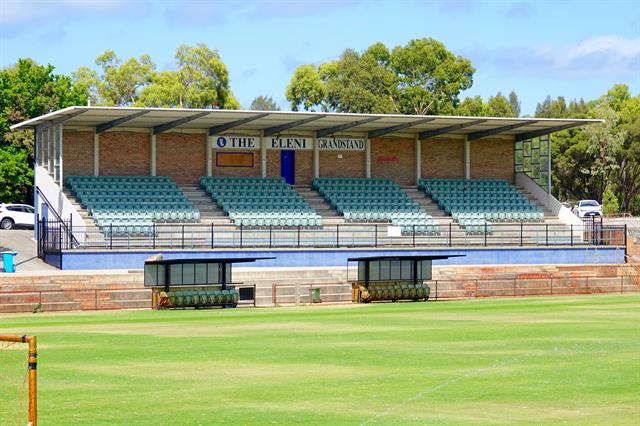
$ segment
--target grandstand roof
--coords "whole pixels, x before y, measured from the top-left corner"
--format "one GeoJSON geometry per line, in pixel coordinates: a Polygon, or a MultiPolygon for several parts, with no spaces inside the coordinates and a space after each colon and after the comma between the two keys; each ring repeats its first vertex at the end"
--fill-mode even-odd
{"type": "Polygon", "coordinates": [[[145,128],[155,133],[180,129],[204,130],[212,134],[223,133],[264,131],[265,136],[283,133],[314,132],[317,137],[329,136],[335,133],[365,134],[369,138],[390,134],[413,136],[418,134],[421,139],[441,135],[465,135],[471,140],[494,135],[509,135],[521,140],[569,128],[604,122],[600,119],[568,119],[522,118],[443,116],[429,116],[386,114],[363,114],[315,112],[261,111],[198,109],[107,107],[72,106],[13,125],[10,129],[42,128],[60,124],[66,126],[94,128],[99,132],[119,128],[145,128]]]}

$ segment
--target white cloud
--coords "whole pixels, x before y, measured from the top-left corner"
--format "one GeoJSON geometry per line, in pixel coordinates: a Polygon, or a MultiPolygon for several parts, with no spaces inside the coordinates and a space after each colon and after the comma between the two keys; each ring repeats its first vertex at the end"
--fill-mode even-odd
{"type": "Polygon", "coordinates": [[[615,34],[606,36],[592,37],[575,44],[565,45],[548,45],[532,47],[490,48],[477,47],[467,50],[467,53],[475,63],[488,63],[516,74],[540,77],[572,79],[577,78],[590,78],[602,76],[635,76],[640,78],[640,37],[634,38],[626,38],[615,34]]]}

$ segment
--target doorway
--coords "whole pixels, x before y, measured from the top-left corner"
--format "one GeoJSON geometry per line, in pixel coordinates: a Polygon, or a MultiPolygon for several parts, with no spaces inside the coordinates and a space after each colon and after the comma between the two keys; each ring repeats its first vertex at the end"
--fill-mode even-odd
{"type": "Polygon", "coordinates": [[[289,185],[295,185],[295,151],[291,150],[281,150],[281,156],[280,161],[281,175],[289,185]]]}

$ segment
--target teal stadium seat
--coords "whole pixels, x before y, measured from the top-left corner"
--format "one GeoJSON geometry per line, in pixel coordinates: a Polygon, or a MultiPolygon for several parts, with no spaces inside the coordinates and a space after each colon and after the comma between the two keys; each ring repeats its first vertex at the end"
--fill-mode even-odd
{"type": "Polygon", "coordinates": [[[482,234],[492,232],[492,222],[544,222],[544,214],[510,183],[504,180],[496,179],[468,180],[464,179],[421,179],[418,186],[442,209],[464,228],[467,234],[482,234]]]}
{"type": "Polygon", "coordinates": [[[287,227],[308,226],[317,227],[322,226],[322,219],[296,191],[280,177],[272,178],[250,177],[200,177],[200,185],[212,198],[237,226],[262,227],[287,227]]]}
{"type": "Polygon", "coordinates": [[[117,235],[150,235],[153,231],[153,223],[158,222],[200,222],[200,212],[194,208],[176,184],[170,177],[162,176],[69,176],[66,180],[67,185],[80,202],[94,218],[98,226],[105,233],[113,232],[117,235]]]}
{"type": "Polygon", "coordinates": [[[398,185],[388,179],[352,178],[321,178],[314,179],[312,184],[332,207],[342,214],[347,222],[387,222],[400,227],[403,234],[429,234],[436,235],[440,233],[439,226],[423,209],[403,192],[398,185]]]}

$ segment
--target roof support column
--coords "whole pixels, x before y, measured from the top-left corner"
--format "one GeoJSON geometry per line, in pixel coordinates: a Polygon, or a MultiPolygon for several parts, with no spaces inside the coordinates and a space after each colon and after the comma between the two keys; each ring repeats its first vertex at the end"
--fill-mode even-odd
{"type": "Polygon", "coordinates": [[[152,132],[150,136],[150,150],[151,154],[150,165],[150,175],[152,176],[156,176],[157,162],[157,139],[156,134],[152,132]]]}
{"type": "Polygon", "coordinates": [[[365,140],[365,177],[367,178],[371,178],[371,141],[368,137],[365,140]]]}
{"type": "Polygon", "coordinates": [[[47,128],[47,168],[49,175],[53,174],[54,166],[54,146],[53,139],[54,133],[52,127],[47,128]]]}
{"type": "Polygon", "coordinates": [[[418,186],[421,178],[421,141],[416,133],[415,138],[415,167],[416,173],[415,184],[418,186]]]}
{"type": "Polygon", "coordinates": [[[465,179],[468,179],[467,180],[471,179],[471,168],[470,149],[470,145],[471,141],[469,141],[467,137],[465,137],[464,144],[464,157],[465,179]]]}
{"type": "Polygon", "coordinates": [[[94,131],[93,140],[93,151],[94,149],[93,162],[94,176],[99,176],[99,133],[98,133],[94,131]]]}
{"type": "Polygon", "coordinates": [[[320,176],[320,168],[319,147],[318,142],[316,137],[315,136],[312,138],[313,150],[313,178],[319,178],[320,176]]]}
{"type": "MultiPolygon", "coordinates": [[[[60,188],[60,191],[62,191],[64,179],[63,181],[63,131],[62,124],[57,126],[57,136],[58,146],[57,155],[58,153],[57,162],[57,176],[58,184],[60,188]]],[[[60,212],[62,212],[62,205],[59,206],[60,212]]]]}
{"type": "Polygon", "coordinates": [[[261,171],[261,175],[263,178],[267,176],[267,142],[264,135],[264,131],[263,129],[260,133],[260,149],[261,171]]]}
{"type": "Polygon", "coordinates": [[[206,171],[207,177],[211,177],[212,175],[212,152],[213,140],[213,136],[207,135],[205,145],[206,143],[206,171]]]}

